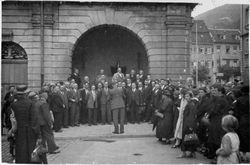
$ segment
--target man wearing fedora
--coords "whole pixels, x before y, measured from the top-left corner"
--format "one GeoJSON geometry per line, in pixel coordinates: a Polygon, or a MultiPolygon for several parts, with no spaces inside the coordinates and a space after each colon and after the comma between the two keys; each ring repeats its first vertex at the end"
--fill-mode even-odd
{"type": "Polygon", "coordinates": [[[16,147],[15,162],[18,163],[30,163],[31,161],[31,156],[30,156],[32,152],[35,147],[36,141],[39,136],[32,128],[31,121],[34,116],[31,115],[31,111],[32,103],[26,96],[27,92],[27,86],[25,85],[20,85],[15,89],[17,90],[16,95],[17,93],[16,97],[17,101],[13,103],[12,104],[11,106],[12,112],[10,116],[12,125],[12,127],[8,133],[8,137],[9,136],[15,133],[16,133],[16,147]]]}

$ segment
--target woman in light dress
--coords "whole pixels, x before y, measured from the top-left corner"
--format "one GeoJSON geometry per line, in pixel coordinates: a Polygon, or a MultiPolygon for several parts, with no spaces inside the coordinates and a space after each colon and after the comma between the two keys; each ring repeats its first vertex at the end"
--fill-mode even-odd
{"type": "Polygon", "coordinates": [[[177,107],[177,108],[179,112],[179,114],[175,130],[174,135],[175,141],[176,139],[174,146],[173,144],[172,148],[176,148],[180,146],[182,138],[182,134],[183,130],[182,132],[183,124],[183,116],[184,110],[187,104],[187,101],[184,96],[185,96],[186,90],[182,90],[181,93],[180,98],[181,96],[181,100],[180,107],[177,107]]]}

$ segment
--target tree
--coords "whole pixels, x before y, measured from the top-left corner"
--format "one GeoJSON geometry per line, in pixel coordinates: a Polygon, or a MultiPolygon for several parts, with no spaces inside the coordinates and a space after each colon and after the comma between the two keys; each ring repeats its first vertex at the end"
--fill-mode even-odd
{"type": "Polygon", "coordinates": [[[221,79],[225,81],[229,81],[229,78],[232,77],[240,76],[241,75],[240,72],[240,67],[231,67],[228,65],[222,65],[224,66],[220,66],[219,65],[218,70],[219,73],[223,73],[223,76],[219,77],[221,79]]]}
{"type": "MultiPolygon", "coordinates": [[[[199,65],[198,70],[198,81],[202,82],[203,81],[208,80],[209,70],[206,66],[199,65]]],[[[194,69],[192,75],[193,79],[196,80],[196,69],[194,69]]]]}

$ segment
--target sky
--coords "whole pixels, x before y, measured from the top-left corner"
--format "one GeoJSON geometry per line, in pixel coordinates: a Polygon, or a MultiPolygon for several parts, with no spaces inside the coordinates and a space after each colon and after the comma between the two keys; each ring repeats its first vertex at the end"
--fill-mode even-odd
{"type": "Polygon", "coordinates": [[[194,17],[200,14],[217,7],[221,6],[225,4],[249,4],[250,2],[249,0],[197,0],[196,2],[200,3],[198,4],[200,5],[197,5],[194,9],[192,13],[192,17],[194,17]]]}

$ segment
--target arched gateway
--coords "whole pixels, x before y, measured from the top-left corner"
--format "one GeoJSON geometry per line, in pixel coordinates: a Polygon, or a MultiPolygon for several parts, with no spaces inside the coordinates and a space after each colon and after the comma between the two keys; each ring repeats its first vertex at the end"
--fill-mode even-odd
{"type": "Polygon", "coordinates": [[[124,73],[130,73],[131,68],[138,72],[141,68],[146,73],[148,73],[148,60],[147,51],[143,42],[140,37],[130,30],[122,26],[118,25],[110,25],[107,24],[94,27],[90,29],[81,36],[77,41],[73,50],[72,64],[72,68],[78,68],[80,71],[80,76],[88,75],[91,81],[94,81],[96,75],[98,74],[100,69],[104,69],[107,76],[110,77],[114,74],[114,70],[119,64],[123,69],[124,73]]]}
{"type": "Polygon", "coordinates": [[[110,66],[114,65],[118,62],[123,66],[127,67],[127,72],[132,68],[137,70],[141,68],[151,75],[153,79],[170,77],[173,81],[185,80],[190,74],[190,40],[192,20],[191,13],[196,3],[176,3],[150,2],[75,2],[43,1],[39,2],[33,1],[4,1],[2,4],[2,30],[8,33],[2,35],[7,41],[16,43],[22,46],[27,54],[28,58],[27,64],[28,70],[27,79],[29,87],[38,90],[43,82],[50,82],[65,81],[71,73],[73,67],[78,67],[82,73],[92,76],[96,74],[100,68],[104,68],[107,75],[111,76],[110,66]]]}

